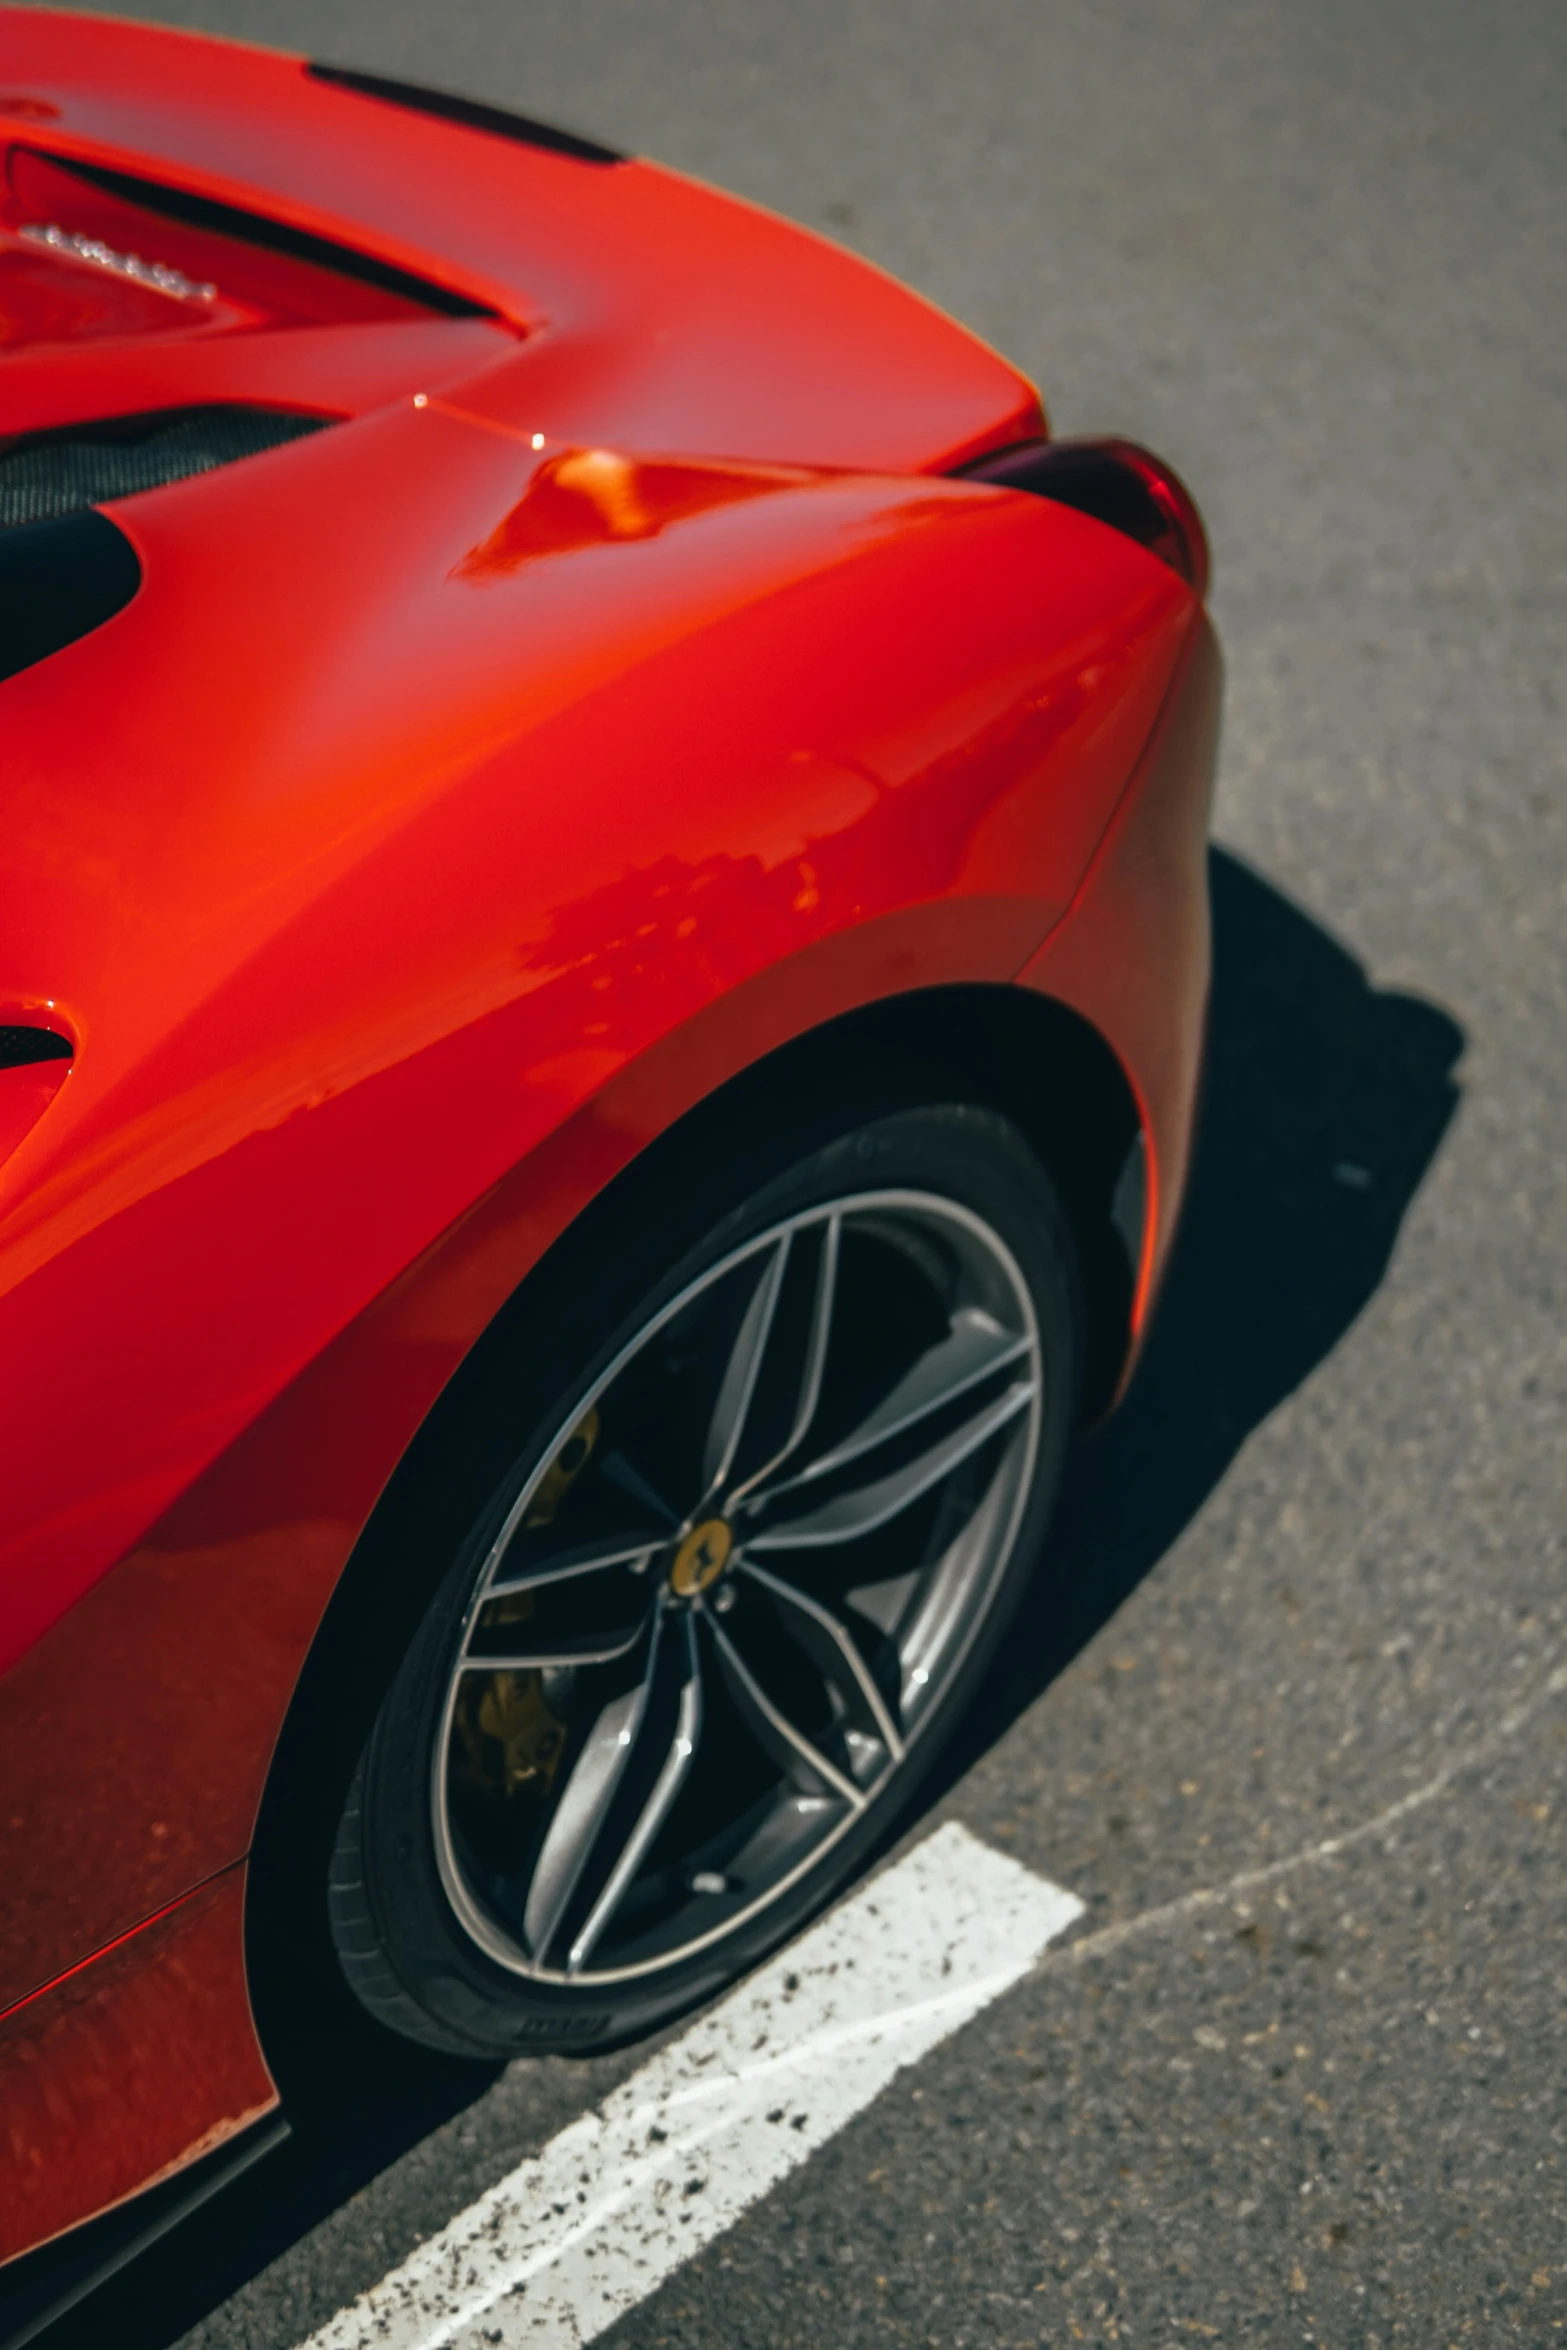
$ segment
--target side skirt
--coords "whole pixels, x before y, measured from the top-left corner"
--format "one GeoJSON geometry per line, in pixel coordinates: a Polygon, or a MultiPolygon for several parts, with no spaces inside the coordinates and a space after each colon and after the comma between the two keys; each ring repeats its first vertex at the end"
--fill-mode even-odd
{"type": "Polygon", "coordinates": [[[18,2350],[289,2136],[289,2122],[275,2112],[184,2171],[0,2269],[0,2350],[18,2350]]]}

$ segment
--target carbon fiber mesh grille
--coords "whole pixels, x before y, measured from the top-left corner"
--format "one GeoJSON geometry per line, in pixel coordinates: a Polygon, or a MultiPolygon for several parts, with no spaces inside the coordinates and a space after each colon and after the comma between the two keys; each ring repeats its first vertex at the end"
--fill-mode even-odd
{"type": "Polygon", "coordinates": [[[288,412],[225,405],[190,408],[127,419],[105,420],[45,433],[29,434],[0,445],[0,528],[12,528],[81,512],[102,503],[173,483],[267,450],[320,429],[329,419],[288,412]]]}

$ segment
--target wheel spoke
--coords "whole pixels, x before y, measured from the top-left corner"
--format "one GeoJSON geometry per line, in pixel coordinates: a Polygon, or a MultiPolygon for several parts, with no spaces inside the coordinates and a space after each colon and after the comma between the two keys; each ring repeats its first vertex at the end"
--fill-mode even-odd
{"type": "Polygon", "coordinates": [[[820,1397],[836,1292],[842,1218],[833,1213],[822,1232],[811,1308],[792,1419],[783,1440],[764,1464],[753,1471],[728,1496],[728,1508],[732,1509],[787,1463],[808,1434],[820,1397]]]}
{"type": "Polygon", "coordinates": [[[581,1969],[613,1917],[668,1814],[691,1767],[702,1726],[702,1693],[693,1615],[687,1613],[670,1645],[680,1645],[682,1677],[672,1740],[649,1795],[588,1916],[573,1942],[567,1958],[567,1972],[572,1975],[581,1969]]]}
{"type": "Polygon", "coordinates": [[[802,1762],[820,1781],[856,1808],[863,1808],[867,1798],[854,1782],[825,1757],[810,1739],[786,1718],[759,1684],[736,1647],[719,1624],[709,1616],[708,1621],[729,1690],[763,1747],[784,1763],[802,1762]]]}
{"type": "MultiPolygon", "coordinates": [[[[1022,1411],[1036,1392],[1031,1379],[1014,1382],[1001,1397],[890,1474],[839,1495],[797,1516],[776,1519],[744,1537],[747,1552],[830,1545],[854,1540],[881,1527],[939,1483],[1022,1411]]],[[[801,1498],[798,1484],[786,1489],[801,1498]]]]}
{"type": "Polygon", "coordinates": [[[780,1792],[779,1799],[742,1846],[727,1859],[725,1874],[731,1882],[747,1888],[786,1872],[844,1816],[844,1806],[830,1794],[803,1794],[792,1788],[780,1792]]]}
{"type": "Polygon", "coordinates": [[[604,1706],[562,1792],[531,1876],[523,1920],[523,1931],[536,1958],[544,1958],[583,1875],[609,1803],[622,1780],[646,1712],[656,1663],[658,1632],[656,1628],[642,1682],[604,1706]]]}
{"type": "Polygon", "coordinates": [[[640,1622],[615,1640],[541,1641],[528,1648],[513,1646],[491,1652],[470,1646],[465,1657],[465,1669],[488,1671],[576,1667],[613,1662],[631,1653],[643,1635],[644,1625],[640,1622]]]}
{"type": "Polygon", "coordinates": [[[538,1563],[508,1572],[497,1572],[482,1594],[484,1602],[615,1568],[641,1572],[667,1537],[662,1531],[641,1527],[613,1536],[603,1536],[545,1556],[538,1563]]]}
{"type": "Polygon", "coordinates": [[[790,1250],[790,1235],[786,1232],[767,1256],[731,1347],[707,1436],[703,1466],[703,1480],[708,1496],[718,1495],[732,1471],[755,1390],[784,1279],[790,1250]]]}
{"type": "Polygon", "coordinates": [[[752,1561],[742,1560],[740,1569],[753,1583],[766,1590],[780,1607],[793,1634],[826,1677],[845,1698],[849,1712],[858,1714],[884,1746],[891,1762],[901,1761],[905,1749],[902,1736],[875,1680],[848,1628],[817,1600],[752,1561]]]}
{"type": "Polygon", "coordinates": [[[882,1445],[909,1434],[923,1420],[947,1408],[978,1385],[1024,1358],[1030,1350],[1030,1338],[1001,1328],[987,1316],[968,1308],[955,1315],[947,1337],[925,1351],[884,1399],[848,1436],[765,1497],[768,1503],[816,1484],[882,1445]]]}

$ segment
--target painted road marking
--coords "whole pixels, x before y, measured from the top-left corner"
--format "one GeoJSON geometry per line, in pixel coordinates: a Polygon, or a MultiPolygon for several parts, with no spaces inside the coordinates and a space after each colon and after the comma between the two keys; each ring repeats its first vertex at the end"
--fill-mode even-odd
{"type": "Polygon", "coordinates": [[[946,1825],[850,1898],[647,2063],[595,2111],[574,2122],[310,2339],[304,2350],[567,2350],[597,2337],[845,2125],[894,2079],[1015,1983],[1084,1909],[1077,1897],[992,1850],[956,1823],[946,1825]]]}

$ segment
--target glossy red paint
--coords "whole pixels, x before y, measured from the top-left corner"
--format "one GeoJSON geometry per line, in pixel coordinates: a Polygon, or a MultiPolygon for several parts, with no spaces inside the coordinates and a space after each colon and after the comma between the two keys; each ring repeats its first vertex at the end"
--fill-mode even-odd
{"type": "MultiPolygon", "coordinates": [[[[193,2079],[210,2049],[206,2117],[148,2069],[165,1946],[237,1893],[273,1746],[315,1629],[379,1492],[456,1366],[546,1248],[640,1148],[762,1055],[853,1008],[933,984],[1025,982],[1076,1006],[1116,1048],[1144,1108],[1156,1183],[1138,1312],[1166,1246],[1185,1157],[1206,966],[1202,861],[1215,668],[1198,601],[1169,569],[1093,520],[1015,492],[932,476],[1041,424],[1030,387],[938,314],[819,240],[644,164],[583,165],[309,82],[296,61],[101,21],[1,10],[13,227],[74,199],[73,156],[265,214],[493,308],[494,318],[365,311],[362,280],[341,289],[187,241],[141,253],[218,290],[210,317],[52,343],[37,333],[0,367],[0,432],[218,399],[273,400],[342,419],[307,439],[108,509],[137,549],[144,586],[111,622],[2,684],[8,765],[0,875],[0,1005],[44,1005],[77,1046],[47,1101],[0,1094],[0,1824],[0,2005],[118,2016],[123,2130],[119,2167],[36,2207],[35,2234],[83,2217],[253,2109],[262,2071],[231,1949],[215,1925],[185,1967],[193,2079]],[[69,1735],[82,1690],[113,1686],[89,1740],[69,1735]]],[[[102,210],[57,224],[121,252],[126,222],[102,210]]],[[[58,2180],[68,2154],[37,2108],[32,2155],[58,2180]]]]}
{"type": "MultiPolygon", "coordinates": [[[[1078,892],[1071,913],[1018,974],[1020,983],[1082,1012],[1113,1047],[1133,1083],[1148,1145],[1148,1196],[1143,1248],[1132,1310],[1134,1341],[1140,1337],[1171,1245],[1188,1171],[1200,1072],[1211,957],[1205,843],[1217,746],[1222,673],[1217,641],[1206,623],[1193,635],[1180,677],[1078,892]]],[[[1123,1372],[1122,1391],[1135,1363],[1135,1345],[1123,1372]]]]}
{"type": "Polygon", "coordinates": [[[601,168],[387,105],[306,77],[299,59],[108,20],[0,8],[0,53],[12,91],[29,109],[0,120],[24,149],[139,174],[350,246],[493,308],[497,321],[450,320],[238,335],[194,334],[175,371],[166,334],[119,349],[110,381],[97,351],[33,352],[3,370],[0,433],[52,421],[66,399],[73,415],[116,413],[177,398],[280,399],[354,409],[466,375],[475,413],[568,443],[896,471],[936,469],[1041,428],[1037,394],[1015,370],[890,278],[807,232],[640,159],[601,168]]]}
{"type": "MultiPolygon", "coordinates": [[[[142,593],[108,626],[8,682],[13,838],[0,900],[0,989],[49,990],[81,1039],[71,1078],[1,1173],[4,1356],[28,1372],[6,1423],[20,1440],[3,1539],[6,1656],[46,1628],[331,1337],[448,1224],[622,1066],[708,1001],[766,968],[786,990],[813,946],[911,906],[977,897],[1000,955],[975,976],[1007,978],[1065,905],[1157,714],[1195,608],[1172,574],[1066,509],[955,484],[774,477],[631,540],[610,540],[586,497],[580,544],[560,544],[561,476],[502,436],[404,405],[120,509],[145,566],[142,593]],[[542,489],[543,551],[507,568],[495,548],[542,489]],[[82,1360],[84,1326],[115,1330],[116,1347],[82,1360]]],[[[954,975],[928,955],[914,982],[954,975]]]]}

